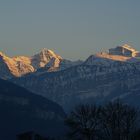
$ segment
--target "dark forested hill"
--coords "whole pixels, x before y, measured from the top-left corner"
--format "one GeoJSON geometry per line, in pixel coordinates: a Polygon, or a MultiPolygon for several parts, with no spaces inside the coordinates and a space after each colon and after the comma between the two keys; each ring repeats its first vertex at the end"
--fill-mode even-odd
{"type": "Polygon", "coordinates": [[[65,118],[65,114],[62,108],[57,104],[45,98],[38,95],[36,95],[30,92],[25,89],[18,86],[7,81],[3,80],[0,79],[0,139],[2,140],[6,140],[10,139],[11,140],[15,139],[16,134],[27,131],[34,131],[48,136],[49,135],[57,136],[62,134],[64,126],[63,125],[63,119],[65,118]]]}

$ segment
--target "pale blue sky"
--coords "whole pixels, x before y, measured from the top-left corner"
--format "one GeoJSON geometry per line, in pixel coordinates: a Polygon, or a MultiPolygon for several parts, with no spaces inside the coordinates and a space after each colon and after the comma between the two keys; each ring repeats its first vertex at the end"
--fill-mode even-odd
{"type": "Polygon", "coordinates": [[[37,52],[42,48],[46,48],[51,49],[65,58],[70,59],[85,59],[91,54],[108,49],[109,48],[126,43],[131,45],[140,51],[140,0],[0,0],[0,50],[11,56],[18,55],[32,55],[37,52]]]}

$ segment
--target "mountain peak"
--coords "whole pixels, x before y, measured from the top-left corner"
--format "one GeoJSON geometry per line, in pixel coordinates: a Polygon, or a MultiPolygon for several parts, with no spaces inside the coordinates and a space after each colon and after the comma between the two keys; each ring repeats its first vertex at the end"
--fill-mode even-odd
{"type": "Polygon", "coordinates": [[[32,62],[33,66],[37,69],[43,67],[44,67],[50,62],[51,62],[51,66],[54,67],[58,67],[60,62],[62,59],[62,57],[56,54],[56,53],[49,49],[45,48],[44,48],[40,51],[41,52],[37,54],[32,57],[32,62]]]}
{"type": "Polygon", "coordinates": [[[55,53],[53,51],[47,48],[43,48],[40,52],[41,53],[50,53],[48,52],[52,53],[50,52],[55,53]]]}
{"type": "MultiPolygon", "coordinates": [[[[9,57],[4,54],[5,53],[0,52],[0,67],[3,67],[0,70],[0,76],[1,78],[1,73],[6,73],[6,78],[8,74],[7,74],[8,72],[10,76],[11,74],[17,77],[19,77],[26,74],[34,72],[41,68],[46,67],[47,67],[47,70],[52,71],[59,67],[61,60],[62,62],[62,57],[56,54],[56,53],[49,49],[45,48],[44,47],[41,51],[33,56],[29,57],[23,56],[9,57]]],[[[7,77],[10,78],[10,77],[11,76],[7,77]]]]}
{"type": "Polygon", "coordinates": [[[5,54],[1,52],[0,51],[0,56],[5,56],[5,54]]]}
{"type": "Polygon", "coordinates": [[[115,61],[128,62],[135,62],[139,61],[138,57],[140,57],[140,52],[137,51],[132,47],[127,44],[125,44],[121,46],[118,46],[114,48],[109,49],[108,52],[101,52],[94,55],[91,55],[85,62],[85,64],[91,65],[95,64],[98,65],[96,64],[101,65],[109,65],[115,62],[115,61]]]}
{"type": "Polygon", "coordinates": [[[119,46],[125,49],[127,49],[135,52],[136,51],[133,47],[128,45],[129,44],[125,44],[121,46],[119,46]]]}
{"type": "Polygon", "coordinates": [[[53,51],[49,49],[45,48],[44,48],[40,51],[39,55],[46,57],[46,56],[51,57],[57,58],[56,57],[60,59],[62,59],[62,57],[58,55],[53,51]]]}
{"type": "Polygon", "coordinates": [[[116,55],[128,57],[140,57],[140,52],[137,51],[132,47],[126,44],[125,44],[121,46],[118,46],[114,48],[109,49],[109,54],[112,55],[116,55]]]}

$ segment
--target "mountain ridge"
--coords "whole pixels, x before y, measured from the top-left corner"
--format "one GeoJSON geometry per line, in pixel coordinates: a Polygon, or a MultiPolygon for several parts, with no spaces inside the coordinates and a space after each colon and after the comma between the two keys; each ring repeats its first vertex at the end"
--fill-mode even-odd
{"type": "MultiPolygon", "coordinates": [[[[60,105],[67,112],[71,111],[76,105],[83,104],[103,104],[109,101],[113,101],[117,99],[121,99],[126,103],[133,106],[140,108],[140,102],[139,104],[140,94],[140,56],[134,56],[135,53],[140,53],[137,51],[135,51],[122,46],[121,48],[120,46],[113,49],[113,54],[111,54],[112,50],[107,52],[103,52],[91,55],[83,62],[79,61],[73,62],[64,59],[58,55],[55,60],[54,55],[51,51],[48,55],[48,50],[45,49],[41,54],[34,55],[33,59],[37,58],[38,61],[34,61],[37,67],[40,66],[40,61],[42,66],[42,67],[33,72],[17,77],[10,75],[10,81],[36,94],[42,97],[47,99],[60,105]],[[55,62],[58,62],[58,67],[53,67],[56,66],[55,62]]],[[[1,88],[4,92],[11,91],[11,94],[7,96],[0,94],[0,101],[5,102],[16,103],[17,105],[24,106],[28,104],[28,98],[30,98],[30,94],[26,93],[26,98],[19,98],[20,94],[16,95],[16,98],[9,86],[4,86],[0,84],[1,88]]],[[[8,59],[3,53],[0,57],[0,67],[7,68],[7,66],[3,61],[8,59]]],[[[3,69],[0,70],[0,77],[4,75],[8,77],[10,72],[3,69]]],[[[14,57],[12,61],[18,61],[23,59],[29,62],[23,55],[19,57],[14,57]]],[[[36,108],[36,101],[44,103],[41,98],[35,98],[33,102],[35,103],[35,110],[36,108]]],[[[37,117],[52,116],[52,113],[42,114],[37,117]]],[[[18,67],[26,67],[20,63],[18,67]]],[[[43,105],[37,104],[40,108],[43,105]]],[[[55,111],[57,115],[60,112],[55,111]]],[[[63,117],[62,110],[60,109],[63,117]]],[[[16,93],[19,90],[15,90],[16,93]]],[[[36,111],[34,115],[36,116],[36,111]]]]}
{"type": "Polygon", "coordinates": [[[49,73],[45,73],[38,75],[30,75],[16,79],[13,79],[12,81],[38,94],[48,98],[58,103],[67,111],[68,108],[71,109],[71,107],[84,102],[92,101],[101,102],[112,100],[118,97],[119,97],[122,93],[123,95],[132,90],[134,86],[139,85],[140,81],[140,65],[137,65],[133,63],[132,63],[116,61],[107,65],[101,65],[95,64],[91,65],[83,64],[77,66],[71,67],[62,71],[60,71],[49,73]],[[118,90],[118,94],[116,94],[117,92],[118,90]],[[120,91],[120,95],[119,94],[120,91]]]}
{"type": "Polygon", "coordinates": [[[65,110],[69,109],[76,104],[91,101],[103,102],[107,101],[116,99],[114,98],[124,97],[124,99],[128,96],[128,92],[130,92],[132,96],[133,92],[134,86],[139,85],[140,81],[140,61],[139,57],[132,56],[132,53],[126,50],[125,54],[123,48],[127,48],[122,46],[122,50],[116,51],[113,55],[108,52],[104,52],[95,54],[88,57],[84,62],[80,64],[66,69],[62,71],[58,71],[49,73],[45,71],[36,75],[32,74],[21,78],[13,79],[14,82],[34,92],[50,99],[60,104],[65,110]],[[121,94],[117,94],[117,88],[120,89],[121,94]],[[124,55],[121,55],[123,51],[124,55]],[[70,103],[73,102],[73,104],[70,103]]]}
{"type": "Polygon", "coordinates": [[[1,64],[2,62],[4,66],[5,64],[5,68],[0,67],[0,73],[3,73],[1,77],[1,78],[5,79],[9,79],[15,77],[20,77],[27,74],[36,72],[37,71],[42,68],[43,68],[49,72],[54,71],[62,70],[64,69],[80,63],[82,63],[82,61],[72,61],[64,59],[62,57],[51,50],[46,48],[44,48],[38,53],[30,57],[25,56],[21,56],[9,57],[4,54],[5,53],[0,52],[1,64]],[[8,72],[6,73],[4,73],[3,70],[6,71],[8,72]]]}

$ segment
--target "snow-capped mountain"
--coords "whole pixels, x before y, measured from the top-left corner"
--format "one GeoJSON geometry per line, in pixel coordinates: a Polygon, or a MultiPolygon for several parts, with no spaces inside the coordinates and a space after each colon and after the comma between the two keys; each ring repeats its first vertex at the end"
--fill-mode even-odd
{"type": "Polygon", "coordinates": [[[115,48],[109,49],[109,54],[114,55],[124,56],[129,57],[140,57],[140,52],[136,51],[135,49],[130,46],[126,44],[122,46],[118,46],[115,48]]]}
{"type": "Polygon", "coordinates": [[[62,71],[50,72],[52,73],[44,72],[37,75],[30,75],[22,77],[17,79],[13,79],[14,82],[30,90],[35,92],[36,94],[40,94],[58,103],[63,106],[66,110],[70,109],[77,104],[86,102],[91,103],[89,102],[94,102],[101,103],[119,98],[123,99],[127,102],[131,101],[136,103],[133,104],[140,106],[140,102],[135,102],[135,99],[140,98],[140,93],[139,95],[140,87],[140,66],[138,52],[134,57],[134,50],[127,50],[125,46],[121,46],[118,52],[118,47],[115,48],[113,54],[109,51],[104,53],[100,53],[90,56],[86,61],[81,64],[68,68],[62,71]],[[132,60],[134,59],[138,60],[138,62],[132,60]]]}
{"type": "Polygon", "coordinates": [[[103,52],[95,54],[96,55],[91,55],[85,62],[85,64],[91,65],[95,64],[102,65],[110,65],[110,63],[114,63],[115,61],[128,62],[132,63],[139,62],[140,62],[140,52],[137,51],[128,45],[126,44],[122,46],[118,46],[115,48],[110,49],[106,52],[103,52]]]}
{"type": "MultiPolygon", "coordinates": [[[[44,48],[38,53],[30,57],[22,56],[13,57],[11,58],[0,52],[0,77],[4,79],[9,79],[15,77],[20,77],[27,74],[31,73],[36,74],[41,74],[45,72],[51,72],[64,70],[71,67],[82,64],[84,62],[82,61],[80,60],[76,61],[72,61],[64,59],[62,57],[55,53],[51,50],[44,48]]],[[[140,62],[140,53],[131,47],[125,44],[126,45],[120,46],[116,46],[118,47],[110,49],[106,52],[103,52],[92,55],[87,59],[84,63],[88,65],[94,65],[92,64],[103,65],[109,65],[115,61],[129,62],[134,63],[140,62]]]]}
{"type": "Polygon", "coordinates": [[[51,50],[44,48],[40,53],[35,55],[32,57],[31,56],[31,60],[32,66],[36,69],[38,69],[46,66],[47,65],[50,67],[56,68],[59,67],[60,62],[62,59],[62,57],[56,54],[51,50]]]}
{"type": "MultiPolygon", "coordinates": [[[[1,60],[4,64],[5,65],[5,69],[2,67],[0,67],[1,68],[0,72],[1,74],[1,71],[5,71],[6,70],[9,75],[13,75],[14,76],[19,77],[26,74],[34,72],[38,69],[39,69],[46,66],[49,62],[50,66],[50,69],[52,69],[56,67],[59,67],[59,64],[62,59],[59,55],[56,54],[52,51],[47,49],[43,49],[41,52],[31,57],[20,56],[14,57],[12,58],[8,57],[2,53],[0,53],[1,60]]],[[[4,78],[8,78],[6,74],[5,75],[5,76],[3,75],[4,78]]],[[[8,77],[11,78],[11,76],[8,77]]]]}
{"type": "Polygon", "coordinates": [[[0,52],[0,78],[5,79],[9,79],[14,77],[18,77],[31,73],[37,72],[38,70],[41,71],[49,72],[53,71],[62,70],[66,68],[71,67],[71,66],[79,64],[80,61],[78,62],[67,61],[60,56],[56,54],[51,50],[44,48],[46,49],[42,49],[40,53],[36,54],[35,55],[30,57],[22,56],[12,57],[12,58],[7,56],[4,54],[0,52]]]}
{"type": "Polygon", "coordinates": [[[12,75],[8,66],[5,62],[6,57],[7,58],[4,54],[0,52],[0,77],[4,79],[8,79],[9,77],[13,77],[13,75],[12,75]]]}

